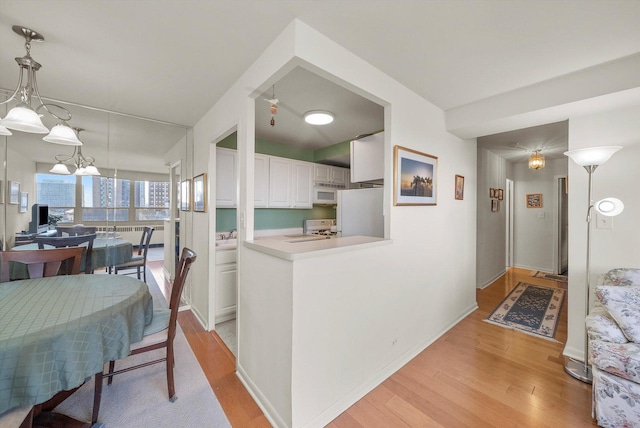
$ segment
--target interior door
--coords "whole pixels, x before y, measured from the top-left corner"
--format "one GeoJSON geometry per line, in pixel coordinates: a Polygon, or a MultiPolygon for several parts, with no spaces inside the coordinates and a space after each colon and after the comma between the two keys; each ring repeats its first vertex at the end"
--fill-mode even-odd
{"type": "Polygon", "coordinates": [[[558,250],[557,273],[560,274],[566,274],[568,270],[568,193],[566,183],[566,177],[558,178],[558,229],[558,250]]]}

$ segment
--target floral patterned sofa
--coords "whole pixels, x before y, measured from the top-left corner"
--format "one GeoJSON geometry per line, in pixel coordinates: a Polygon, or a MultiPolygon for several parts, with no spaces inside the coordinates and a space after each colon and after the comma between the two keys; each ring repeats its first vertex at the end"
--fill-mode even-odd
{"type": "Polygon", "coordinates": [[[640,427],[640,269],[619,268],[611,270],[604,275],[595,288],[595,305],[586,319],[586,323],[589,340],[589,359],[593,374],[593,415],[601,427],[640,427]]]}

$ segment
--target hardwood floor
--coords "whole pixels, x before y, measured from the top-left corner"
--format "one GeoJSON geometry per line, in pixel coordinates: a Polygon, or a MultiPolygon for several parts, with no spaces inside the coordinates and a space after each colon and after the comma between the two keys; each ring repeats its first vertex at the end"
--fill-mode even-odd
{"type": "MultiPolygon", "coordinates": [[[[415,358],[329,424],[329,428],[386,427],[516,427],[586,427],[597,426],[591,418],[591,386],[575,380],[564,372],[562,352],[567,333],[567,310],[565,301],[556,338],[559,344],[483,322],[488,315],[519,282],[555,287],[560,283],[531,276],[532,270],[512,269],[486,289],[476,291],[479,308],[415,358]]],[[[229,420],[234,427],[269,427],[268,422],[235,374],[235,359],[215,333],[205,332],[191,312],[180,312],[179,322],[229,420]]]]}

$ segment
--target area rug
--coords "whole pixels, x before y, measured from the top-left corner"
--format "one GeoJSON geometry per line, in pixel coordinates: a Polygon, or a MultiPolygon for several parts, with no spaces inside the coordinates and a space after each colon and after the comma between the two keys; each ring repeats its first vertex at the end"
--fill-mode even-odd
{"type": "Polygon", "coordinates": [[[526,333],[538,337],[554,341],[561,310],[565,295],[565,289],[528,284],[520,282],[487,318],[485,321],[494,324],[526,333]]]}
{"type": "Polygon", "coordinates": [[[568,277],[564,275],[561,275],[544,272],[540,271],[536,271],[532,276],[539,278],[541,278],[551,280],[558,282],[560,287],[566,290],[567,288],[568,282],[568,277]]]}
{"type": "MultiPolygon", "coordinates": [[[[168,399],[165,364],[161,363],[125,373],[115,377],[112,385],[104,384],[98,422],[109,428],[172,427],[231,427],[180,327],[178,326],[175,341],[175,367],[174,371],[177,400],[172,404],[168,399]]],[[[84,421],[91,421],[94,385],[93,378],[54,410],[84,421]]],[[[155,359],[164,354],[164,349],[133,356],[116,363],[116,369],[155,359]]],[[[147,270],[147,280],[155,305],[167,305],[150,271],[147,270]]]]}

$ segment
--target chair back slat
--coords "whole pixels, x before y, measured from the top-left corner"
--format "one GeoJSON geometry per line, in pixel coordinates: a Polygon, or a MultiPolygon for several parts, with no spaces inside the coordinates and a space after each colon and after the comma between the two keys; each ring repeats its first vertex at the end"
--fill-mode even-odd
{"type": "Polygon", "coordinates": [[[172,288],[169,305],[171,312],[170,317],[168,335],[172,340],[175,336],[177,317],[180,300],[187,276],[193,263],[197,257],[196,253],[189,249],[184,247],[182,251],[172,288]]]}
{"type": "Polygon", "coordinates": [[[0,283],[2,283],[10,281],[10,262],[26,263],[30,278],[37,278],[53,276],[60,274],[74,275],[79,274],[82,256],[84,249],[81,247],[71,247],[69,248],[64,248],[40,250],[26,250],[4,251],[0,252],[0,283]],[[60,269],[64,262],[66,265],[66,269],[60,269]]]}
{"type": "Polygon", "coordinates": [[[75,226],[64,226],[56,228],[56,236],[60,237],[67,236],[77,236],[82,235],[97,234],[97,227],[91,226],[73,225],[75,226]]]}
{"type": "Polygon", "coordinates": [[[142,233],[140,243],[138,247],[138,255],[142,255],[144,260],[146,260],[151,237],[155,229],[155,227],[145,226],[142,233]]]}
{"type": "Polygon", "coordinates": [[[57,237],[36,236],[35,241],[37,242],[40,249],[44,249],[44,245],[49,245],[57,248],[72,247],[76,247],[86,243],[85,266],[85,273],[89,274],[93,272],[92,259],[92,254],[93,244],[96,237],[95,232],[94,234],[71,236],[57,237]]]}

